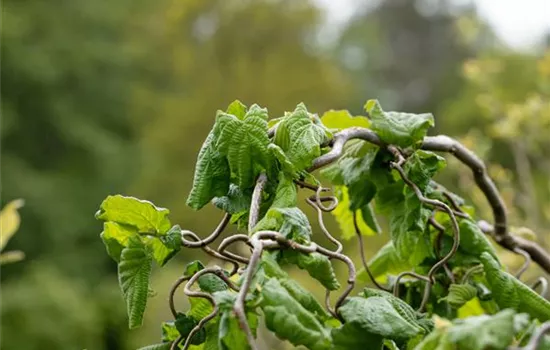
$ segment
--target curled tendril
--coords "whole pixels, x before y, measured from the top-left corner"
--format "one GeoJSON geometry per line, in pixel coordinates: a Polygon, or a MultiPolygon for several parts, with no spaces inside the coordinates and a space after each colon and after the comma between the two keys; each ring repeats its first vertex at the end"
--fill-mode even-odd
{"type": "Polygon", "coordinates": [[[541,276],[532,284],[531,289],[536,290],[540,285],[541,289],[541,290],[539,294],[543,297],[546,298],[546,296],[548,288],[548,282],[546,278],[541,276]]]}
{"type": "Polygon", "coordinates": [[[424,204],[441,209],[447,213],[451,221],[451,226],[453,230],[453,244],[450,251],[442,258],[432,266],[428,273],[424,295],[419,309],[420,313],[424,308],[429,298],[432,286],[435,282],[434,277],[437,270],[446,264],[456,253],[460,244],[460,229],[455,215],[452,209],[446,204],[438,200],[427,198],[418,187],[417,185],[408,178],[402,166],[406,160],[398,149],[392,146],[388,146],[388,150],[396,157],[397,161],[389,163],[391,167],[396,170],[406,185],[412,189],[419,200],[424,204]]]}
{"type": "Polygon", "coordinates": [[[518,280],[529,267],[531,263],[531,258],[529,254],[524,250],[518,247],[514,248],[515,253],[520,255],[524,257],[524,262],[521,267],[515,275],[515,276],[518,280]]]}
{"type": "Polygon", "coordinates": [[[363,268],[364,268],[373,284],[378,288],[385,291],[390,292],[390,289],[384,287],[377,282],[370,269],[366,260],[365,254],[363,246],[363,238],[357,220],[357,216],[355,212],[353,214],[353,221],[355,232],[359,242],[359,247],[360,257],[362,262],[363,268]]]}
{"type": "Polygon", "coordinates": [[[181,235],[182,233],[182,243],[184,247],[191,248],[198,248],[203,247],[215,241],[218,236],[222,233],[230,221],[231,215],[226,213],[219,224],[213,232],[206,238],[202,241],[200,238],[193,241],[188,241],[184,236],[192,236],[194,239],[199,237],[191,231],[187,230],[182,230],[181,235]]]}
{"type": "MultiPolygon", "coordinates": [[[[337,248],[335,252],[339,253],[343,250],[343,246],[340,241],[333,237],[326,227],[323,216],[323,209],[320,208],[318,204],[319,200],[315,200],[315,201],[310,198],[306,198],[306,202],[315,209],[316,209],[318,222],[321,229],[324,234],[331,242],[335,244],[337,248]]],[[[338,200],[334,197],[336,204],[338,200]]]]}
{"type": "MultiPolygon", "coordinates": [[[[430,225],[432,225],[438,232],[438,234],[436,238],[435,251],[437,260],[438,259],[440,259],[440,254],[442,239],[444,234],[445,228],[432,216],[429,220],[430,225]]],[[[451,283],[455,283],[455,276],[446,263],[443,266],[444,269],[451,282],[451,283]]]]}

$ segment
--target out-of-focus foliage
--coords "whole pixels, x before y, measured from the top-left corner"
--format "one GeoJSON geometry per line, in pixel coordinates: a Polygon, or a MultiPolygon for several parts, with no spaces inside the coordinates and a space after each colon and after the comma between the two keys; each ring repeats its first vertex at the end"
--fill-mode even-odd
{"type": "Polygon", "coordinates": [[[20,216],[18,210],[24,205],[24,201],[21,199],[16,199],[6,204],[0,212],[0,265],[16,262],[24,259],[24,253],[18,250],[12,251],[4,252],[4,248],[8,242],[18,230],[20,223],[20,216]]]}

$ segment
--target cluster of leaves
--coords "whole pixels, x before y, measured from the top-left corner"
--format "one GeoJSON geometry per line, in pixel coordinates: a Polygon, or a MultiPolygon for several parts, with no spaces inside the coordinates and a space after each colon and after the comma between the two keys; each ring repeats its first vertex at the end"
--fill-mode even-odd
{"type": "MultiPolygon", "coordinates": [[[[260,320],[281,339],[315,350],[364,349],[366,344],[373,349],[505,349],[509,346],[525,344],[539,323],[550,319],[550,303],[503,269],[493,246],[471,217],[475,214],[463,200],[432,180],[445,165],[445,159],[434,153],[418,149],[434,121],[432,114],[413,114],[383,111],[377,100],[369,100],[365,106],[367,117],[353,117],[344,111],[329,111],[320,118],[308,112],[304,104],[299,104],[294,111],[269,121],[267,110],[256,105],[248,108],[238,101],[217,114],[216,121],[198,156],[193,187],[187,201],[188,205],[198,210],[210,202],[231,216],[231,223],[246,229],[253,206],[259,206],[259,221],[251,226],[248,233],[251,237],[261,231],[276,231],[288,241],[307,246],[313,244],[311,224],[298,206],[297,180],[319,186],[319,181],[308,171],[316,159],[329,151],[334,136],[348,128],[367,128],[377,133],[383,147],[357,139],[346,143],[342,156],[320,174],[333,185],[340,203],[333,212],[342,230],[342,239],[348,240],[359,231],[367,235],[382,232],[377,216],[386,217],[391,240],[366,265],[376,281],[405,294],[403,299],[383,290],[364,288],[355,296],[347,297],[335,310],[325,309],[313,295],[284,271],[285,265],[294,265],[306,271],[329,292],[341,288],[329,256],[318,251],[306,253],[296,249],[279,249],[263,252],[257,265],[250,265],[252,279],[245,284],[246,274],[231,274],[223,269],[202,272],[197,282],[200,293],[189,294],[191,307],[187,313],[176,313],[174,321],[162,324],[162,342],[147,349],[166,349],[181,346],[183,339],[191,349],[244,349],[249,340],[246,330],[234,311],[239,289],[247,285],[245,304],[246,319],[254,337],[260,320]],[[450,256],[445,269],[434,273],[425,312],[417,312],[424,284],[411,278],[395,278],[404,271],[424,275],[445,255],[450,256]],[[463,214],[458,219],[459,232],[453,232],[453,217],[426,204],[422,197],[434,199],[454,207],[463,214]],[[401,174],[394,170],[396,158],[384,145],[394,145],[405,156],[401,174]],[[258,177],[263,179],[259,203],[252,203],[258,177]],[[452,248],[457,233],[461,242],[457,250],[452,248]]],[[[141,325],[150,288],[149,281],[153,259],[161,267],[182,248],[182,230],[168,220],[168,210],[133,197],[108,196],[95,216],[105,223],[101,236],[109,254],[118,264],[120,285],[127,304],[130,328],[141,325]]],[[[195,260],[184,269],[184,280],[190,279],[206,267],[195,260]]],[[[366,269],[359,272],[359,281],[366,282],[366,269]]]]}

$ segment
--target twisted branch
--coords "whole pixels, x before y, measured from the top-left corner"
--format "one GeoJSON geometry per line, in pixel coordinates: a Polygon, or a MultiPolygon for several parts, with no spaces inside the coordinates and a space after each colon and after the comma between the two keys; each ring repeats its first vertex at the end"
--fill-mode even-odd
{"type": "MultiPolygon", "coordinates": [[[[455,139],[444,135],[425,137],[421,145],[421,149],[432,151],[449,153],[471,169],[476,184],[484,194],[492,209],[494,220],[494,238],[498,244],[511,251],[518,247],[527,252],[535,262],[543,268],[546,272],[550,273],[550,255],[541,247],[535,243],[509,234],[508,229],[506,208],[504,202],[493,181],[488,175],[486,167],[482,160],[471,151],[455,139]]],[[[313,164],[307,171],[313,171],[334,162],[341,156],[345,143],[352,139],[360,139],[379,146],[384,146],[378,135],[368,128],[353,127],[341,131],[335,134],[331,143],[332,150],[314,160],[313,164]]]]}

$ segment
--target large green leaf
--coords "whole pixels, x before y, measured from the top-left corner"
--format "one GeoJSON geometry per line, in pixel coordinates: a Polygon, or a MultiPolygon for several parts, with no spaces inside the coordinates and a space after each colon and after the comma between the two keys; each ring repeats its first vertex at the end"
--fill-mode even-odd
{"type": "Polygon", "coordinates": [[[280,147],[294,166],[297,171],[305,170],[312,165],[313,160],[321,155],[321,145],[325,143],[330,139],[331,135],[327,128],[323,126],[318,117],[309,113],[303,103],[300,103],[292,113],[286,117],[279,123],[275,134],[274,143],[280,147]]]}
{"type": "Polygon", "coordinates": [[[268,135],[267,118],[268,120],[267,109],[262,108],[257,105],[252,105],[242,119],[233,115],[222,112],[218,112],[214,129],[216,136],[216,141],[215,148],[222,155],[226,157],[228,162],[231,174],[231,182],[236,184],[240,188],[244,190],[253,186],[257,176],[263,171],[270,171],[272,164],[272,155],[268,148],[270,141],[268,135]]]}
{"type": "Polygon", "coordinates": [[[318,280],[323,286],[329,290],[336,290],[341,287],[335,275],[333,267],[328,257],[319,253],[315,252],[307,254],[292,250],[287,250],[282,252],[283,261],[289,263],[297,265],[301,269],[306,270],[310,275],[312,277],[318,280]]]}
{"type": "Polygon", "coordinates": [[[196,210],[200,209],[215,197],[224,196],[228,191],[230,183],[230,171],[228,161],[215,147],[216,139],[214,128],[209,134],[203,144],[199,152],[196,164],[192,189],[187,199],[187,205],[196,210]]]}
{"type": "Polygon", "coordinates": [[[360,297],[350,297],[339,310],[339,312],[344,320],[348,323],[354,324],[365,332],[379,335],[385,338],[406,340],[415,336],[423,331],[422,328],[406,320],[396,311],[389,301],[382,297],[371,297],[367,299],[360,297]]]}
{"type": "MultiPolygon", "coordinates": [[[[189,335],[193,328],[198,324],[198,320],[190,316],[178,312],[174,325],[178,332],[182,336],[186,339],[189,335]]],[[[206,339],[206,332],[205,328],[201,328],[200,331],[196,332],[190,340],[190,344],[197,345],[204,343],[206,339]]]]}
{"type": "Polygon", "coordinates": [[[135,328],[141,326],[144,312],[146,307],[149,287],[149,281],[152,265],[152,255],[149,248],[138,238],[131,238],[128,245],[122,251],[118,268],[119,283],[125,300],[126,301],[129,320],[129,328],[135,328]]]}
{"type": "MultiPolygon", "coordinates": [[[[390,241],[377,251],[377,252],[368,263],[369,268],[374,277],[383,283],[386,279],[387,275],[391,274],[396,275],[405,271],[411,270],[414,267],[409,263],[407,259],[402,259],[397,253],[392,241],[390,241]]],[[[361,269],[358,274],[358,279],[363,282],[371,281],[364,269],[361,269]]]]}
{"type": "MultiPolygon", "coordinates": [[[[490,254],[498,261],[495,249],[487,237],[473,220],[469,219],[460,219],[459,223],[460,235],[460,249],[466,253],[478,257],[484,252],[488,252],[490,254]]],[[[447,230],[448,233],[453,231],[447,230]]]]}
{"type": "Polygon", "coordinates": [[[297,207],[297,189],[292,179],[286,176],[282,171],[279,175],[279,181],[278,185],[276,189],[275,197],[271,206],[273,208],[297,207]]]}
{"type": "Polygon", "coordinates": [[[133,226],[141,233],[146,233],[156,235],[164,234],[172,227],[168,218],[169,210],[164,208],[157,207],[152,203],[148,201],[142,200],[132,197],[128,197],[120,195],[108,196],[102,203],[99,210],[96,214],[96,218],[105,221],[111,221],[119,224],[133,226]]]}
{"type": "Polygon", "coordinates": [[[267,328],[276,334],[279,338],[287,340],[296,346],[303,345],[312,350],[325,350],[330,348],[331,344],[331,338],[329,330],[325,328],[314,315],[303,307],[298,301],[293,298],[277,279],[272,278],[267,281],[262,289],[262,302],[261,306],[263,310],[267,328]]]}
{"type": "Polygon", "coordinates": [[[429,113],[421,114],[416,114],[397,112],[384,112],[377,100],[369,100],[365,105],[365,109],[368,113],[368,115],[371,120],[371,129],[376,132],[382,141],[388,144],[393,144],[402,147],[408,147],[422,140],[430,127],[434,126],[434,119],[433,115],[429,113]]]}
{"type": "Polygon", "coordinates": [[[367,117],[361,116],[353,116],[346,110],[329,110],[322,115],[321,118],[322,123],[329,129],[336,129],[340,130],[352,127],[357,127],[370,128],[370,122],[367,117]]]}

